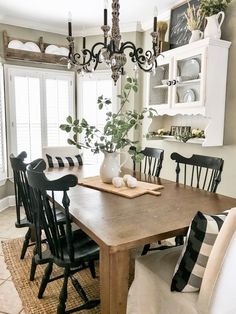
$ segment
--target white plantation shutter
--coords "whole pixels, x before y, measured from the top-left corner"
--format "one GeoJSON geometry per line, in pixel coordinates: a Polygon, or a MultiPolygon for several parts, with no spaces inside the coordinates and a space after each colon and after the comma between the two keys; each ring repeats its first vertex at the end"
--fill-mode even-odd
{"type": "Polygon", "coordinates": [[[16,141],[17,155],[22,151],[26,151],[28,156],[28,160],[32,160],[37,158],[41,156],[41,126],[40,103],[40,79],[36,77],[28,77],[14,76],[15,100],[15,117],[16,141]]]}
{"type": "MultiPolygon", "coordinates": [[[[106,121],[106,112],[111,111],[116,112],[117,88],[114,84],[110,76],[110,71],[103,71],[99,72],[93,73],[93,76],[87,75],[79,77],[79,106],[78,110],[80,119],[82,117],[86,119],[89,124],[96,126],[99,130],[103,131],[106,121]],[[97,103],[97,98],[102,95],[112,100],[112,104],[108,105],[101,110],[99,110],[97,103]]],[[[83,159],[84,163],[94,164],[101,163],[103,158],[102,154],[98,154],[94,155],[89,149],[84,149],[83,154],[83,159]]]]}
{"type": "Polygon", "coordinates": [[[42,156],[42,146],[66,146],[67,134],[59,129],[59,125],[65,122],[67,116],[73,114],[74,92],[74,88],[73,73],[69,72],[12,66],[7,66],[8,78],[8,87],[10,110],[10,126],[11,140],[10,151],[17,155],[23,150],[27,152],[28,157],[28,161],[33,160],[42,156]]]}
{"type": "Polygon", "coordinates": [[[47,146],[65,146],[67,142],[68,135],[66,132],[62,132],[59,128],[59,124],[65,123],[66,117],[71,113],[72,109],[70,105],[68,107],[68,103],[72,105],[70,98],[73,92],[72,90],[72,81],[70,77],[60,77],[56,78],[45,78],[46,92],[46,100],[47,122],[47,146]]]}
{"type": "Polygon", "coordinates": [[[1,64],[0,67],[0,180],[5,179],[7,175],[6,162],[6,154],[5,129],[5,119],[4,100],[4,94],[3,75],[3,68],[1,64]]]}

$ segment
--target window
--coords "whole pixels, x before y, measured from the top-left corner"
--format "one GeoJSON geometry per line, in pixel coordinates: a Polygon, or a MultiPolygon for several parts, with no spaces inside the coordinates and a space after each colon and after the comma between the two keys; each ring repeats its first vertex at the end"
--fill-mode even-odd
{"type": "Polygon", "coordinates": [[[10,152],[17,154],[24,150],[28,153],[28,160],[33,160],[42,156],[42,146],[63,146],[67,145],[67,134],[59,129],[59,125],[64,122],[66,118],[69,114],[73,115],[74,91],[74,74],[70,72],[51,70],[46,70],[35,68],[30,68],[11,66],[6,66],[7,70],[8,88],[10,111],[10,152]]]}
{"type": "MultiPolygon", "coordinates": [[[[106,112],[111,111],[115,112],[117,107],[116,103],[117,87],[115,87],[113,82],[110,76],[112,73],[105,71],[94,72],[91,78],[89,74],[82,77],[78,77],[78,90],[79,102],[78,113],[79,119],[84,118],[92,125],[95,125],[98,129],[103,130],[104,126],[106,122],[106,112]],[[112,104],[101,110],[98,109],[97,98],[101,95],[107,98],[112,98],[112,104]]],[[[83,157],[84,163],[90,163],[95,164],[101,162],[102,155],[95,155],[88,149],[84,149],[83,153],[83,157]]]]}
{"type": "Polygon", "coordinates": [[[5,124],[5,119],[4,100],[4,94],[3,75],[3,68],[1,64],[0,67],[0,180],[6,179],[7,174],[6,161],[6,151],[5,124]]]}

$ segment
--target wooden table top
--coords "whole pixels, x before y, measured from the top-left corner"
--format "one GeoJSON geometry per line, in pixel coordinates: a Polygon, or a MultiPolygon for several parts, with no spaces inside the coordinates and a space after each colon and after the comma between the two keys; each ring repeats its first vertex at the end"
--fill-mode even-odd
{"type": "MultiPolygon", "coordinates": [[[[144,195],[131,199],[86,187],[78,186],[71,188],[68,194],[71,200],[70,207],[70,211],[75,222],[80,226],[101,246],[109,246],[113,250],[124,250],[141,245],[170,237],[175,235],[182,234],[190,223],[197,211],[201,211],[205,213],[218,213],[222,211],[236,206],[236,199],[213,193],[207,192],[170,181],[161,179],[153,179],[156,183],[164,185],[161,196],[144,195]]],[[[62,175],[73,173],[80,177],[96,175],[95,167],[89,166],[83,166],[81,170],[77,168],[72,170],[65,169],[54,170],[48,173],[48,179],[54,179],[62,175]]],[[[148,176],[144,177],[139,175],[137,179],[147,180],[148,176]]]]}

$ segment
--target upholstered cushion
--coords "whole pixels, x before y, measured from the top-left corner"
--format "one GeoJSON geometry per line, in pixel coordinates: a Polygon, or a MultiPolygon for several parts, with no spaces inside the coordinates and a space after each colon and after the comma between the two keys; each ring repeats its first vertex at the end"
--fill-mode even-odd
{"type": "Polygon", "coordinates": [[[48,164],[49,169],[50,168],[57,167],[55,168],[62,167],[68,167],[81,165],[83,164],[82,159],[80,154],[77,155],[73,157],[61,157],[57,156],[53,157],[47,154],[46,155],[47,160],[48,164]]]}
{"type": "Polygon", "coordinates": [[[184,294],[170,291],[170,286],[175,266],[182,250],[182,245],[174,248],[154,252],[137,258],[135,262],[135,277],[129,291],[127,307],[127,314],[193,314],[197,314],[196,306],[198,298],[198,292],[194,293],[184,294]]]}
{"type": "Polygon", "coordinates": [[[198,212],[194,218],[189,228],[185,243],[181,254],[179,259],[176,265],[175,270],[171,285],[171,291],[188,292],[198,291],[200,288],[202,280],[207,263],[209,257],[213,246],[220,229],[227,215],[227,212],[221,214],[215,215],[208,215],[198,212]]]}

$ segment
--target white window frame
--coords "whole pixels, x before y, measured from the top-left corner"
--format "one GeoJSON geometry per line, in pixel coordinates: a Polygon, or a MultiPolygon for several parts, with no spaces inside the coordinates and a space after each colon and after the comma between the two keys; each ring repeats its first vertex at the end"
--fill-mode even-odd
{"type": "Polygon", "coordinates": [[[12,152],[16,154],[16,141],[14,137],[15,131],[15,127],[16,123],[14,109],[14,94],[12,77],[15,75],[35,77],[39,78],[40,82],[40,94],[41,126],[41,130],[42,147],[47,146],[47,119],[45,119],[46,115],[46,98],[45,100],[46,91],[45,80],[48,78],[52,79],[53,78],[58,79],[67,77],[70,81],[70,106],[69,110],[71,115],[75,115],[75,77],[74,72],[68,71],[50,69],[44,68],[30,67],[10,65],[4,65],[5,74],[6,90],[6,101],[8,110],[7,111],[7,126],[8,124],[7,132],[9,133],[7,146],[8,154],[12,152]]]}
{"type": "Polygon", "coordinates": [[[7,177],[7,163],[6,144],[6,122],[5,107],[5,103],[4,84],[4,72],[2,64],[0,62],[0,99],[1,113],[0,120],[1,118],[2,130],[2,137],[3,135],[2,142],[2,147],[3,157],[2,155],[3,161],[3,167],[4,171],[2,172],[0,172],[0,186],[5,184],[7,177]]]}
{"type": "MultiPolygon", "coordinates": [[[[77,74],[77,100],[78,98],[77,105],[77,116],[80,120],[83,116],[83,110],[82,105],[83,93],[82,82],[87,80],[91,81],[93,80],[97,81],[98,80],[111,79],[111,71],[109,70],[101,70],[99,71],[97,70],[91,74],[87,72],[84,76],[77,74]]],[[[112,112],[116,112],[118,108],[118,100],[117,95],[120,94],[121,87],[120,80],[118,80],[116,87],[113,83],[112,94],[112,112]]],[[[103,96],[106,97],[106,95],[103,96]]]]}
{"type": "MultiPolygon", "coordinates": [[[[112,78],[111,77],[111,71],[109,70],[96,70],[95,72],[91,73],[86,73],[82,76],[81,74],[77,74],[77,117],[80,121],[84,116],[82,103],[83,99],[83,84],[81,84],[85,81],[89,81],[108,80],[112,80],[112,78]]],[[[112,82],[112,99],[111,97],[112,105],[112,111],[113,113],[117,112],[118,108],[119,101],[117,95],[120,94],[121,88],[120,80],[119,79],[116,85],[114,85],[113,80],[112,82]]],[[[97,162],[99,162],[98,155],[97,157],[97,162]]],[[[102,96],[106,97],[106,94],[102,96]]]]}

